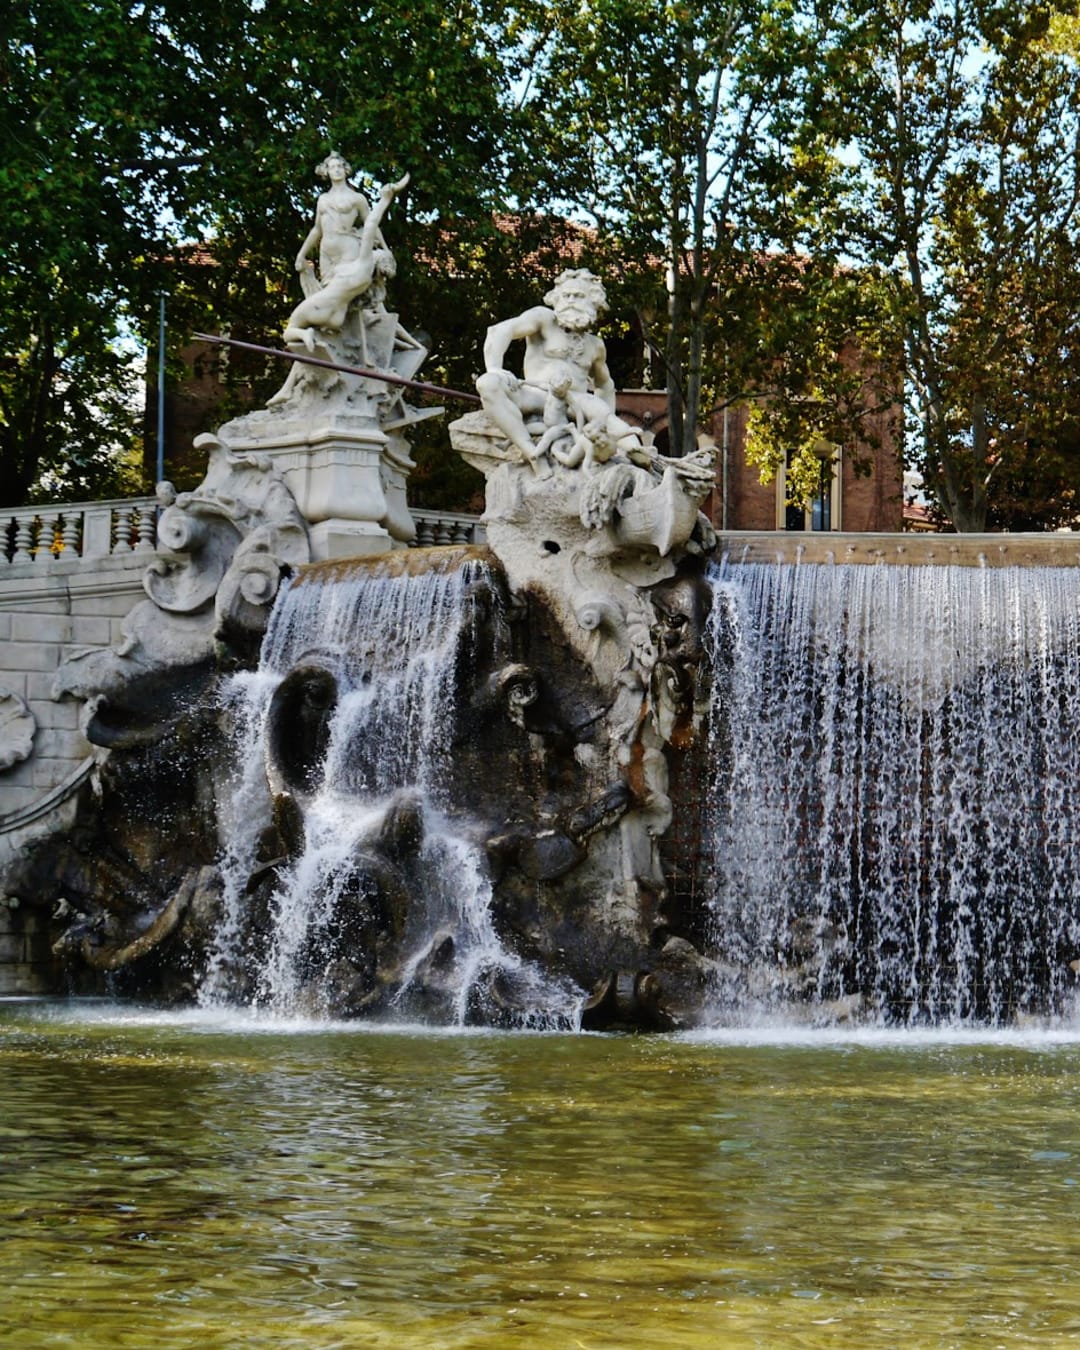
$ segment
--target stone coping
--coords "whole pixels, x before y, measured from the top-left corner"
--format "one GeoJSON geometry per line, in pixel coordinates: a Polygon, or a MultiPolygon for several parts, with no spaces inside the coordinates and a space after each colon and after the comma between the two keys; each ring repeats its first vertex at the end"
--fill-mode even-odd
{"type": "Polygon", "coordinates": [[[377,555],[325,560],[305,564],[297,568],[293,586],[314,582],[345,580],[359,573],[375,573],[386,576],[421,575],[434,571],[451,572],[471,561],[493,562],[493,554],[486,546],[465,544],[392,550],[377,555]]]}
{"type": "Polygon", "coordinates": [[[1060,533],[1005,533],[972,535],[903,533],[785,532],[753,532],[727,531],[718,536],[718,555],[726,555],[731,562],[834,563],[913,565],[953,565],[973,567],[1061,567],[1080,566],[1080,532],[1060,533]]]}
{"type": "Polygon", "coordinates": [[[84,562],[81,558],[57,559],[46,562],[8,565],[0,570],[0,610],[16,605],[33,605],[58,596],[75,595],[108,594],[129,589],[134,596],[142,593],[142,578],[156,554],[132,551],[125,554],[98,557],[84,562]]]}

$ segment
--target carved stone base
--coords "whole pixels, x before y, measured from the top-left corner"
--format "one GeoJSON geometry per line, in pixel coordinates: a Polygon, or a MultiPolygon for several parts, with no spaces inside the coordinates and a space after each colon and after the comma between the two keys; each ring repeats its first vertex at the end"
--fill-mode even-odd
{"type": "Polygon", "coordinates": [[[220,428],[218,436],[234,453],[266,456],[283,479],[312,533],[313,559],[368,555],[412,543],[416,532],[406,501],[406,483],[414,465],[405,436],[410,426],[442,410],[409,406],[400,385],[339,368],[376,369],[400,378],[412,378],[427,352],[400,327],[395,314],[354,307],[341,333],[317,332],[310,354],[330,365],[323,367],[298,363],[267,407],[239,417],[220,428]]]}
{"type": "Polygon", "coordinates": [[[382,526],[368,522],[351,521],[342,519],[331,519],[320,522],[311,528],[310,537],[313,561],[367,557],[407,546],[392,537],[382,526]]]}
{"type": "MultiPolygon", "coordinates": [[[[413,464],[404,438],[352,419],[334,418],[307,427],[280,422],[276,428],[262,427],[249,418],[244,421],[242,442],[244,450],[266,455],[289,488],[303,517],[309,522],[313,560],[366,555],[408,545],[415,536],[415,528],[405,502],[405,483],[413,464]]],[[[237,440],[238,422],[222,428],[222,439],[237,440]]]]}
{"type": "Polygon", "coordinates": [[[380,457],[386,438],[376,429],[359,434],[327,426],[314,429],[298,443],[264,447],[292,492],[302,515],[312,525],[331,519],[343,519],[380,523],[385,517],[387,509],[380,473],[380,457]]]}

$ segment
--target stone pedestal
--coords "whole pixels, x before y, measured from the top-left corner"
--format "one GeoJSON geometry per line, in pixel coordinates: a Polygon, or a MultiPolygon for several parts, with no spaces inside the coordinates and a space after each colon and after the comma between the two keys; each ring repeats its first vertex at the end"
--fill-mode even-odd
{"type": "MultiPolygon", "coordinates": [[[[442,409],[414,409],[403,401],[400,386],[343,372],[298,365],[279,394],[266,409],[241,417],[221,428],[219,436],[232,453],[265,455],[280,475],[309,526],[313,560],[370,555],[408,546],[416,536],[406,499],[406,483],[414,465],[404,433],[414,422],[439,413],[442,409]]],[[[379,358],[378,365],[409,378],[424,356],[423,348],[394,348],[395,316],[385,314],[365,329],[364,351],[379,358]]],[[[353,346],[329,342],[315,345],[318,357],[344,364],[359,360],[353,346]]]]}
{"type": "Polygon", "coordinates": [[[359,427],[335,419],[309,428],[282,428],[286,435],[259,438],[258,452],[269,457],[292,494],[303,517],[309,522],[313,560],[365,556],[407,546],[415,536],[415,528],[405,502],[405,484],[413,465],[406,441],[375,426],[359,427]]]}

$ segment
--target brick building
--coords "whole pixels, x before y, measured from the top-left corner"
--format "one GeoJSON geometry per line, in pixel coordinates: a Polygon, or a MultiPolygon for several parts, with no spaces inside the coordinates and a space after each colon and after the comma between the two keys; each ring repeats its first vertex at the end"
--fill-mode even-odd
{"type": "MultiPolygon", "coordinates": [[[[902,529],[904,499],[897,416],[892,410],[867,417],[867,441],[846,446],[823,446],[821,489],[809,510],[788,506],[783,471],[767,484],[762,483],[758,466],[748,463],[745,452],[747,432],[748,406],[743,404],[716,411],[701,428],[717,444],[717,484],[702,508],[719,529],[765,531],[779,530],[796,531],[894,532],[902,529]],[[857,463],[865,470],[857,474],[857,463]]],[[[618,393],[617,408],[626,419],[652,433],[663,449],[666,433],[666,396],[663,391],[629,390],[618,393]]]]}

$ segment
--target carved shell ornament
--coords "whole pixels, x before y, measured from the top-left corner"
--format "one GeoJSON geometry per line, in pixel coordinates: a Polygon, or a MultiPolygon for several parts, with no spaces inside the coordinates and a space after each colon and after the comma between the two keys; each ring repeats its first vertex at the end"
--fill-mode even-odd
{"type": "Polygon", "coordinates": [[[33,749],[33,737],[37,726],[35,717],[21,697],[6,689],[0,689],[0,773],[29,758],[33,749]]]}

